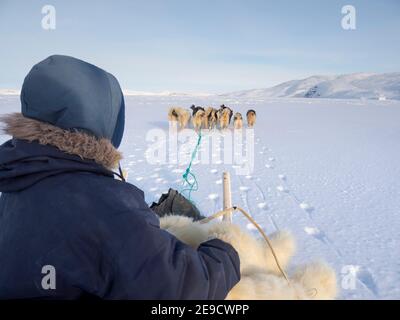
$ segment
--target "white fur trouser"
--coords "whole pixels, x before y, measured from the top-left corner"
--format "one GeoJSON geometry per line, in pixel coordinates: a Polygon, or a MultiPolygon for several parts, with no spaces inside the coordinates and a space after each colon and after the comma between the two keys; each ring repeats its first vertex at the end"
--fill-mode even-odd
{"type": "MultiPolygon", "coordinates": [[[[332,268],[323,263],[312,263],[296,267],[290,278],[290,286],[281,274],[277,266],[271,251],[266,242],[262,239],[258,240],[235,224],[223,222],[212,222],[204,224],[194,222],[191,218],[180,216],[167,216],[160,219],[160,224],[162,228],[173,234],[179,239],[194,248],[198,247],[201,243],[213,238],[218,238],[231,244],[237,251],[240,259],[241,279],[237,285],[229,292],[227,299],[334,299],[337,294],[336,276],[332,268]]],[[[281,231],[270,235],[272,245],[282,268],[286,269],[290,259],[295,252],[295,241],[289,232],[281,231]]]]}

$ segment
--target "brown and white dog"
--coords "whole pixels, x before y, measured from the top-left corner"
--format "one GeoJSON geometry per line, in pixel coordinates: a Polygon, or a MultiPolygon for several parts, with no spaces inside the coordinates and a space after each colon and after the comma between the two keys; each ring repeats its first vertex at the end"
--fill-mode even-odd
{"type": "Polygon", "coordinates": [[[236,114],[235,112],[233,124],[235,130],[236,129],[242,129],[243,127],[243,119],[241,113],[237,112],[236,114]]]}
{"type": "Polygon", "coordinates": [[[185,128],[188,124],[190,117],[190,112],[180,107],[172,107],[169,109],[168,118],[169,122],[173,121],[177,122],[179,124],[179,128],[181,129],[185,128]]]}
{"type": "Polygon", "coordinates": [[[231,116],[232,110],[228,108],[223,108],[225,109],[220,109],[218,112],[218,117],[220,129],[225,129],[229,127],[231,116]]]}
{"type": "Polygon", "coordinates": [[[256,119],[256,114],[255,110],[249,109],[251,110],[248,110],[246,114],[248,127],[251,128],[255,125],[256,119]]]}
{"type": "Polygon", "coordinates": [[[202,127],[204,123],[205,116],[205,112],[203,108],[197,110],[196,111],[192,117],[192,123],[195,130],[197,131],[202,128],[202,127]]]}
{"type": "MultiPolygon", "coordinates": [[[[232,116],[233,116],[233,111],[232,109],[228,107],[223,104],[219,107],[221,108],[217,111],[217,116],[218,120],[219,118],[222,114],[223,110],[227,109],[228,111],[229,109],[229,114],[228,125],[230,124],[232,116]]],[[[225,112],[227,112],[226,110],[225,112]]]]}
{"type": "Polygon", "coordinates": [[[2,130],[7,134],[17,139],[26,140],[30,142],[35,141],[42,145],[51,145],[68,154],[78,155],[80,158],[85,159],[93,160],[100,165],[110,170],[118,168],[118,162],[122,159],[122,155],[112,144],[107,138],[98,138],[93,135],[78,131],[72,131],[60,128],[51,124],[23,116],[21,113],[13,113],[0,116],[0,120],[3,124],[2,130]]]}
{"type": "Polygon", "coordinates": [[[208,107],[205,111],[205,115],[204,120],[203,127],[207,129],[212,129],[216,127],[217,121],[217,110],[211,107],[208,107]]]}

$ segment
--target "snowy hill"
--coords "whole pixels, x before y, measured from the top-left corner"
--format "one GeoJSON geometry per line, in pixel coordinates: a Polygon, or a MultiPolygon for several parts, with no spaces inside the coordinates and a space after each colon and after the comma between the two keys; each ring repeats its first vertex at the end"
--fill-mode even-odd
{"type": "Polygon", "coordinates": [[[235,92],[219,95],[222,97],[233,98],[260,99],[282,97],[311,98],[359,99],[389,100],[400,100],[400,72],[394,73],[377,74],[363,73],[359,73],[335,76],[313,76],[305,79],[288,81],[270,88],[249,90],[235,92]]]}
{"type": "Polygon", "coordinates": [[[0,96],[5,95],[3,96],[18,95],[20,94],[20,91],[19,90],[11,89],[0,89],[0,96]]]}
{"type": "Polygon", "coordinates": [[[152,97],[207,97],[212,95],[213,94],[203,93],[187,93],[177,92],[163,91],[159,92],[141,91],[137,91],[126,89],[123,92],[124,96],[131,96],[152,97]]]}

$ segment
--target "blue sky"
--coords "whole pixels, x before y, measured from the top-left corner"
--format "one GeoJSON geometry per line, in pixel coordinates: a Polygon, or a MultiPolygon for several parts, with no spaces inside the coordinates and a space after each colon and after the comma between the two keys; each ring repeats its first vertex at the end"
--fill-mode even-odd
{"type": "Polygon", "coordinates": [[[333,74],[359,72],[389,72],[400,71],[400,0],[369,1],[365,0],[354,1],[288,0],[273,1],[259,0],[174,0],[110,1],[0,0],[0,88],[20,88],[24,77],[33,64],[54,53],[71,55],[91,62],[114,74],[120,81],[123,88],[144,91],[225,92],[237,90],[268,87],[290,79],[307,77],[316,74],[333,74]],[[341,7],[347,4],[355,6],[357,13],[357,30],[343,30],[341,26],[341,7]],[[41,9],[46,3],[56,7],[56,30],[46,31],[41,28],[41,9]]]}

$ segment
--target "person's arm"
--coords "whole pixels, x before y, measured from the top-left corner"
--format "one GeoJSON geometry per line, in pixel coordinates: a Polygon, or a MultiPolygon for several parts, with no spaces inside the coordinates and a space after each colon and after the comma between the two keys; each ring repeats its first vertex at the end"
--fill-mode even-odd
{"type": "Polygon", "coordinates": [[[123,213],[116,216],[111,229],[116,231],[115,238],[120,239],[115,243],[113,255],[113,277],[112,284],[106,298],[117,299],[224,299],[233,286],[240,280],[239,256],[232,246],[218,239],[210,240],[204,243],[196,250],[183,243],[166,231],[159,228],[158,220],[150,210],[139,209],[139,212],[129,213],[123,213]],[[149,218],[144,219],[147,214],[149,218]]]}

